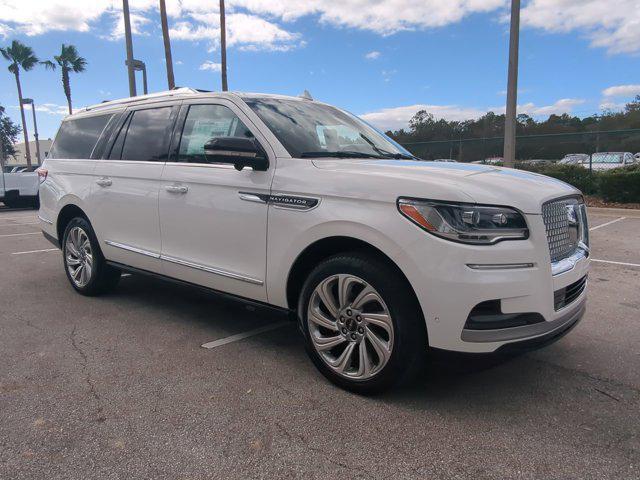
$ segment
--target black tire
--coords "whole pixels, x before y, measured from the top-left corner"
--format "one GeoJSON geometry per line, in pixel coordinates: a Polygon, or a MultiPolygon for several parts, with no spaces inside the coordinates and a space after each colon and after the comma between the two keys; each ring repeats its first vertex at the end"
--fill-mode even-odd
{"type": "Polygon", "coordinates": [[[107,264],[100,248],[98,240],[92,227],[88,220],[82,217],[74,217],[67,225],[64,232],[62,244],[63,262],[64,271],[72,287],[79,293],[86,296],[94,296],[109,292],[116,288],[121,276],[121,271],[107,264]],[[78,226],[87,235],[90,246],[93,259],[91,271],[88,280],[85,285],[80,285],[73,279],[68,267],[68,258],[69,253],[67,249],[70,232],[78,226]]]}
{"type": "Polygon", "coordinates": [[[366,395],[380,393],[401,382],[410,381],[423,369],[428,348],[426,328],[420,306],[410,285],[394,265],[373,255],[357,252],[335,255],[323,261],[310,273],[303,286],[298,305],[298,313],[299,325],[304,337],[305,345],[308,354],[315,365],[325,377],[338,386],[356,393],[366,395]],[[349,274],[365,281],[377,291],[387,306],[393,325],[393,346],[387,363],[373,376],[365,379],[348,378],[337,373],[327,365],[314,346],[308,323],[308,311],[313,292],[324,280],[338,274],[349,274]]]}

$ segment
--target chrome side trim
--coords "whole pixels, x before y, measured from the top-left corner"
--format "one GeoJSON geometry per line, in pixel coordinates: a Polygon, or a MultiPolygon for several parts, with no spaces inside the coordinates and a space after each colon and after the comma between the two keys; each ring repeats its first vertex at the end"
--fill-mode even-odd
{"type": "Polygon", "coordinates": [[[268,203],[269,195],[264,195],[248,192],[244,192],[240,191],[238,194],[240,199],[251,202],[264,204],[268,203]]]}
{"type": "Polygon", "coordinates": [[[110,241],[109,239],[104,242],[108,245],[121,249],[153,258],[160,259],[161,255],[158,253],[149,251],[128,245],[117,242],[110,241]]]}
{"type": "Polygon", "coordinates": [[[589,255],[588,248],[585,244],[580,244],[579,248],[570,256],[566,258],[560,260],[551,264],[552,275],[555,276],[572,270],[579,261],[588,257],[589,255]]]}
{"type": "Polygon", "coordinates": [[[52,226],[53,222],[39,215],[38,214],[38,219],[43,222],[52,226]]]}
{"type": "Polygon", "coordinates": [[[203,163],[173,162],[165,162],[165,165],[170,166],[192,167],[196,167],[213,168],[220,169],[235,170],[235,166],[231,164],[215,163],[203,163]]]}
{"type": "Polygon", "coordinates": [[[257,285],[263,285],[263,281],[259,279],[228,271],[195,263],[174,257],[164,255],[160,255],[161,260],[180,265],[226,277],[238,280],[257,285]]]}
{"type": "Polygon", "coordinates": [[[536,265],[533,263],[513,263],[511,264],[467,264],[468,267],[474,270],[487,270],[491,271],[496,270],[521,269],[533,268],[536,265]]]}

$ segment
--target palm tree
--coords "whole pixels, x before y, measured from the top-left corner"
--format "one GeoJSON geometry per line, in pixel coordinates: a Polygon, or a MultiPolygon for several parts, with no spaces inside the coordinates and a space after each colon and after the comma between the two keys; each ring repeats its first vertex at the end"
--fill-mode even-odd
{"type": "Polygon", "coordinates": [[[8,69],[15,76],[18,94],[25,145],[25,150],[28,168],[31,169],[31,159],[26,122],[23,104],[22,92],[20,80],[20,67],[25,71],[29,71],[38,63],[38,59],[31,48],[14,39],[10,47],[0,48],[0,54],[7,60],[11,62],[8,69]]]}
{"type": "Polygon", "coordinates": [[[65,95],[67,99],[69,114],[72,114],[72,106],[69,72],[80,73],[84,71],[87,64],[86,59],[78,55],[78,52],[75,46],[62,44],[60,55],[54,56],[55,63],[50,61],[41,62],[48,69],[55,70],[56,64],[61,67],[62,75],[62,82],[65,95]]]}

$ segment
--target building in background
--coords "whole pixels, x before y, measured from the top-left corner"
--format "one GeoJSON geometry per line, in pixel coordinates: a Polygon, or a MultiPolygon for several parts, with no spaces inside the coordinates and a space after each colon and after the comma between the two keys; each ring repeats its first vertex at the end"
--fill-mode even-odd
{"type": "MultiPolygon", "coordinates": [[[[32,156],[32,161],[33,165],[41,164],[46,157],[52,144],[52,139],[39,140],[40,153],[42,157],[38,163],[36,160],[36,143],[34,140],[29,142],[29,145],[32,156]]],[[[13,165],[26,165],[27,161],[26,160],[25,145],[23,141],[14,145],[16,152],[13,156],[9,155],[6,160],[6,166],[13,165]]]]}

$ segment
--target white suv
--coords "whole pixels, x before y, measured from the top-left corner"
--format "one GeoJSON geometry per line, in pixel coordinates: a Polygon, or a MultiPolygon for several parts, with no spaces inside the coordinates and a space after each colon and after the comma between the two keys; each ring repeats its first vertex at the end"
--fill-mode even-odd
{"type": "Polygon", "coordinates": [[[188,88],[165,93],[100,104],[64,119],[40,176],[40,217],[45,236],[62,248],[66,275],[79,294],[94,295],[114,288],[123,270],[162,276],[294,313],[312,360],[325,376],[342,387],[365,393],[386,389],[418,366],[428,347],[463,352],[483,353],[539,346],[558,338],[576,324],[584,313],[589,252],[586,213],[581,193],[567,184],[540,175],[491,166],[421,161],[383,134],[349,113],[314,100],[261,94],[203,93],[188,88]]]}

